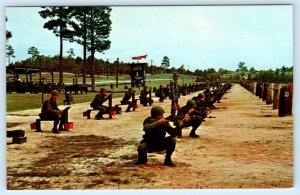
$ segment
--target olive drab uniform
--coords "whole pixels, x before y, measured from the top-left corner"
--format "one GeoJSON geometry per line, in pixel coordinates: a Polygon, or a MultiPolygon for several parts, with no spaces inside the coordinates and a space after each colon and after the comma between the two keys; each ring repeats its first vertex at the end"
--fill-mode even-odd
{"type": "Polygon", "coordinates": [[[108,97],[107,95],[99,94],[97,94],[94,98],[90,105],[92,105],[90,106],[94,108],[92,109],[98,110],[99,110],[99,111],[95,117],[97,119],[101,119],[103,118],[103,114],[108,113],[109,109],[108,106],[103,105],[104,102],[107,101],[107,97],[108,97]]]}
{"type": "Polygon", "coordinates": [[[164,164],[168,166],[175,166],[171,159],[171,156],[175,149],[176,143],[176,138],[178,130],[170,125],[169,121],[165,121],[162,125],[160,122],[163,116],[164,110],[161,106],[154,106],[151,110],[151,117],[146,118],[143,123],[143,129],[144,133],[143,138],[139,145],[137,149],[138,153],[138,160],[134,161],[135,165],[143,164],[147,164],[147,152],[151,152],[162,151],[166,150],[166,154],[164,164]],[[167,132],[170,136],[166,137],[167,132]]]}
{"type": "Polygon", "coordinates": [[[132,106],[134,106],[132,101],[129,100],[132,98],[132,94],[135,92],[130,88],[129,87],[128,91],[126,91],[122,100],[121,99],[121,104],[124,105],[128,105],[128,108],[127,106],[126,112],[130,112],[130,109],[134,107],[132,106]]]}
{"type": "MultiPolygon", "coordinates": [[[[192,100],[189,100],[186,105],[180,108],[178,112],[178,116],[180,116],[184,117],[185,115],[192,116],[202,116],[202,113],[196,109],[195,109],[193,113],[189,113],[189,110],[193,108],[195,108],[196,102],[192,100]]],[[[203,120],[204,119],[198,118],[200,119],[190,119],[186,124],[185,122],[184,127],[188,127],[192,126],[192,129],[189,135],[189,137],[198,137],[200,136],[195,133],[197,129],[201,124],[203,120]]],[[[182,132],[180,128],[180,130],[178,134],[179,139],[181,136],[182,138],[182,132]]]]}
{"type": "Polygon", "coordinates": [[[179,89],[178,82],[173,80],[173,81],[170,82],[170,99],[172,100],[171,107],[171,115],[175,115],[176,111],[180,110],[179,109],[178,99],[179,97],[179,89]]]}
{"type": "Polygon", "coordinates": [[[139,164],[143,164],[147,163],[147,152],[153,152],[166,150],[166,154],[165,161],[166,162],[171,160],[171,156],[175,149],[177,132],[176,133],[176,129],[172,127],[169,123],[166,125],[160,125],[158,119],[154,119],[154,118],[149,117],[144,120],[143,125],[143,130],[145,133],[143,137],[143,139],[140,143],[138,147],[138,153],[139,157],[138,161],[142,163],[139,164]],[[170,136],[166,137],[165,138],[167,132],[170,136]]]}
{"type": "Polygon", "coordinates": [[[161,84],[158,90],[157,89],[155,96],[158,97],[159,97],[159,102],[163,102],[165,100],[166,94],[165,89],[161,84]]]}
{"type": "Polygon", "coordinates": [[[59,111],[57,104],[57,102],[51,97],[43,102],[43,105],[41,111],[41,119],[52,120],[54,120],[54,125],[52,131],[55,133],[59,133],[60,130],[63,130],[63,126],[66,118],[65,113],[60,114],[59,111]],[[57,126],[59,122],[59,129],[57,129],[57,126]]]}
{"type": "Polygon", "coordinates": [[[153,101],[149,96],[148,98],[148,94],[150,94],[151,87],[149,91],[148,88],[145,86],[141,91],[140,98],[141,104],[143,104],[143,106],[147,106],[149,104],[151,106],[153,102],[153,101]]]}

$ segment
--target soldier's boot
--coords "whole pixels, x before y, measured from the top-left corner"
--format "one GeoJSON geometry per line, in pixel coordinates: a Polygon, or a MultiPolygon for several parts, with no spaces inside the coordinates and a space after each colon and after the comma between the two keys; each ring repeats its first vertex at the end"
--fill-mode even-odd
{"type": "Polygon", "coordinates": [[[170,157],[166,157],[164,161],[164,165],[168,166],[175,167],[176,165],[171,159],[170,157]]]}
{"type": "Polygon", "coordinates": [[[129,104],[126,110],[126,112],[130,112],[130,109],[133,107],[129,104]]]}
{"type": "Polygon", "coordinates": [[[180,130],[182,129],[178,130],[177,138],[182,138],[182,130],[180,130]]]}
{"type": "Polygon", "coordinates": [[[142,152],[144,153],[139,153],[138,160],[133,161],[134,166],[135,165],[146,164],[148,160],[147,159],[147,153],[142,152]]]}
{"type": "Polygon", "coordinates": [[[198,136],[195,132],[196,130],[197,129],[193,128],[190,133],[189,136],[189,137],[198,138],[199,138],[199,134],[198,136]]]}
{"type": "Polygon", "coordinates": [[[58,128],[54,128],[53,127],[52,132],[57,134],[61,133],[61,130],[57,129],[58,128]]]}
{"type": "Polygon", "coordinates": [[[57,126],[59,122],[59,120],[57,119],[54,120],[54,125],[52,129],[52,132],[58,134],[61,132],[59,131],[61,130],[57,129],[57,126]]]}
{"type": "Polygon", "coordinates": [[[60,121],[59,128],[58,130],[61,131],[68,131],[68,129],[65,129],[64,126],[64,122],[62,121],[60,121]]]}
{"type": "Polygon", "coordinates": [[[103,114],[100,112],[99,111],[95,117],[96,120],[100,120],[103,119],[103,114]]]}
{"type": "Polygon", "coordinates": [[[167,138],[166,153],[165,159],[164,161],[164,165],[169,166],[170,166],[174,167],[175,165],[175,163],[171,160],[171,156],[175,149],[176,143],[176,138],[170,136],[170,137],[167,138]]]}
{"type": "Polygon", "coordinates": [[[57,130],[64,131],[63,125],[62,122],[59,126],[59,129],[57,130]]]}

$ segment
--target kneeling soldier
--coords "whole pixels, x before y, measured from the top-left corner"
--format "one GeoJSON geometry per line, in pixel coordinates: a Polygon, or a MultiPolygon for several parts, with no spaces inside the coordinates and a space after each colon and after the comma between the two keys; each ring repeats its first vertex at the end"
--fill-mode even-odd
{"type": "Polygon", "coordinates": [[[153,101],[149,96],[148,98],[148,94],[150,94],[151,88],[148,92],[148,87],[145,85],[141,91],[140,100],[142,105],[143,103],[143,106],[147,106],[149,104],[151,106],[153,102],[153,101]]]}
{"type": "Polygon", "coordinates": [[[135,103],[136,105],[136,102],[135,102],[130,101],[130,100],[135,92],[132,88],[128,88],[128,90],[129,91],[125,92],[123,99],[121,100],[121,104],[124,105],[128,105],[126,111],[126,112],[130,112],[130,109],[133,108],[134,104],[135,103]]]}
{"type": "Polygon", "coordinates": [[[168,166],[175,166],[171,159],[171,156],[175,149],[177,132],[176,128],[171,127],[168,120],[163,118],[163,115],[165,112],[163,108],[159,106],[156,106],[151,109],[151,117],[146,118],[143,123],[143,131],[146,133],[143,135],[143,139],[140,143],[137,149],[138,153],[138,159],[133,163],[136,165],[143,164],[147,164],[147,152],[163,151],[166,150],[166,155],[165,159],[164,164],[168,166]],[[167,133],[172,136],[165,137],[167,133]]]}
{"type": "MultiPolygon", "coordinates": [[[[178,116],[186,117],[195,116],[201,116],[201,113],[197,110],[195,108],[196,104],[194,100],[188,100],[186,104],[186,105],[179,109],[178,114],[178,116]]],[[[186,122],[184,126],[187,127],[192,126],[192,129],[189,135],[189,137],[194,137],[198,138],[200,136],[195,133],[197,129],[201,124],[203,120],[200,118],[196,118],[198,119],[190,119],[190,120],[186,122]]],[[[179,138],[182,137],[182,132],[180,131],[178,135],[179,138]]]]}

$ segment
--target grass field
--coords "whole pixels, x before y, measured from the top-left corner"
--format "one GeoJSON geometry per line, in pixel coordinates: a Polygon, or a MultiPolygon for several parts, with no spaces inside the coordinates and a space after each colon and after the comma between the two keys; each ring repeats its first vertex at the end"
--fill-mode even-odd
{"type": "MultiPolygon", "coordinates": [[[[13,94],[7,94],[6,98],[7,104],[6,102],[7,109],[6,107],[7,112],[17,111],[24,110],[28,109],[41,108],[42,102],[42,93],[36,94],[31,94],[15,93],[13,94]]],[[[170,80],[158,80],[147,82],[147,87],[159,87],[159,85],[165,86],[169,83],[172,78],[172,74],[165,74],[161,75],[155,75],[147,76],[147,79],[160,79],[165,78],[170,80]]],[[[91,102],[94,97],[98,92],[89,92],[86,94],[73,94],[73,96],[75,103],[91,102]]],[[[195,79],[194,77],[182,76],[179,81],[179,84],[186,84],[193,83],[195,79]]],[[[64,81],[67,83],[72,83],[74,76],[73,74],[64,74],[64,81]]],[[[100,86],[101,85],[96,85],[96,91],[99,91],[100,88],[103,87],[109,90],[110,88],[110,83],[113,83],[115,86],[115,81],[113,81],[100,86]]],[[[96,77],[96,82],[101,82],[109,80],[114,80],[115,78],[109,75],[108,79],[105,77],[96,77]]],[[[57,105],[63,105],[64,95],[65,94],[61,94],[57,105]]],[[[112,98],[121,97],[125,94],[121,93],[119,94],[114,94],[112,98]]],[[[124,86],[120,82],[117,90],[124,90],[124,86]]],[[[126,76],[121,76],[120,81],[130,79],[126,76]]],[[[50,94],[44,94],[44,100],[50,97],[50,94]]],[[[136,87],[136,94],[140,94],[140,89],[136,87]]],[[[54,81],[58,80],[58,74],[55,74],[54,81]]],[[[82,83],[82,78],[78,78],[78,83],[82,83]]],[[[89,79],[86,80],[89,81],[89,79]]]]}

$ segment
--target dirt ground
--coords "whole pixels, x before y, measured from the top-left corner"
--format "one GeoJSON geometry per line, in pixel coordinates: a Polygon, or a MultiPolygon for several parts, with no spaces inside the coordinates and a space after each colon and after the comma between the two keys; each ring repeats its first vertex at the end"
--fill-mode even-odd
{"type": "MultiPolygon", "coordinates": [[[[84,118],[81,113],[89,107],[89,103],[71,105],[69,112],[69,120],[74,122],[74,128],[69,131],[64,131],[60,134],[52,134],[52,122],[42,122],[42,128],[44,132],[38,133],[30,130],[30,125],[36,118],[41,109],[27,110],[21,112],[7,113],[7,130],[21,129],[26,131],[27,142],[23,144],[11,144],[11,138],[7,138],[7,189],[14,189],[195,189],[252,188],[293,188],[293,116],[278,117],[278,111],[272,109],[272,105],[268,105],[240,86],[236,84],[232,88],[216,106],[220,108],[212,111],[211,115],[217,117],[212,119],[206,119],[198,129],[199,138],[188,138],[190,129],[183,129],[183,139],[177,139],[176,149],[172,157],[177,167],[168,167],[163,165],[165,153],[152,153],[148,155],[148,164],[136,166],[130,163],[137,158],[136,148],[143,134],[142,127],[142,122],[150,113],[151,107],[140,107],[134,112],[117,115],[112,119],[97,120],[84,118]]],[[[170,100],[160,104],[156,98],[154,105],[161,105],[166,111],[165,117],[170,113],[170,100]]],[[[198,93],[194,93],[180,98],[180,105],[184,104],[189,99],[198,93]]],[[[119,103],[120,99],[114,99],[112,104],[119,103]]],[[[92,112],[92,117],[97,113],[92,112]]]]}

